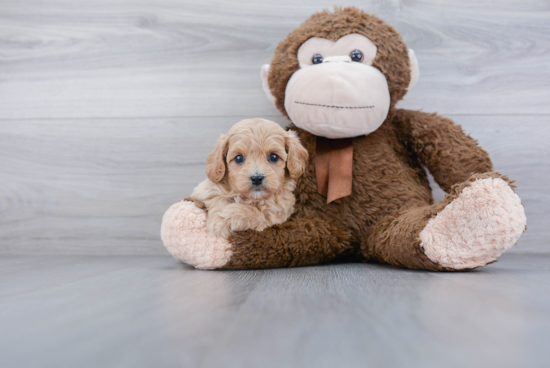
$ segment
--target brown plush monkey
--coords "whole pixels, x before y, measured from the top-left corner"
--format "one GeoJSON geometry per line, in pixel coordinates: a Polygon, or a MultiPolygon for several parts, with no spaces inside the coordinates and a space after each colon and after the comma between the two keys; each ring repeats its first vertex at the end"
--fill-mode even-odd
{"type": "Polygon", "coordinates": [[[271,64],[262,68],[263,85],[268,97],[294,123],[289,127],[296,131],[310,158],[304,174],[297,180],[295,213],[284,223],[259,232],[251,230],[232,234],[229,239],[217,238],[205,230],[205,211],[184,200],[174,205],[164,215],[161,235],[167,249],[177,258],[198,268],[244,269],[312,265],[339,260],[376,261],[407,268],[434,270],[468,270],[491,263],[516,242],[525,228],[526,220],[523,207],[508,178],[492,171],[492,164],[486,152],[450,120],[438,115],[394,108],[396,104],[418,79],[418,67],[414,51],[408,50],[399,34],[383,21],[356,8],[344,8],[315,14],[277,46],[271,64]],[[425,167],[431,172],[435,180],[449,195],[434,205],[425,167]]]}

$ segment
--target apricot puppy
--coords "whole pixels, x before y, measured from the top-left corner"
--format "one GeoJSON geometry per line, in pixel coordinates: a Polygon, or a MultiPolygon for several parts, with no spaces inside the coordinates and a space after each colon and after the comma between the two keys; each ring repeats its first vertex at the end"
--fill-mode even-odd
{"type": "Polygon", "coordinates": [[[286,131],[274,122],[262,119],[249,119],[241,121],[232,127],[228,134],[220,137],[214,150],[207,158],[206,179],[195,188],[189,199],[200,205],[202,201],[207,210],[207,228],[215,234],[227,238],[232,232],[252,229],[261,231],[268,227],[285,222],[294,210],[295,198],[293,192],[295,188],[295,180],[304,172],[308,153],[293,131],[286,131]]]}

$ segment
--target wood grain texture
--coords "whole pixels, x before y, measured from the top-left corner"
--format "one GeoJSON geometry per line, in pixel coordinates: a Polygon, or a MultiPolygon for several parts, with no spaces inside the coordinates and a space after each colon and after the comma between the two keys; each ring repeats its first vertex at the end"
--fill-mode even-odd
{"type": "MultiPolygon", "coordinates": [[[[308,367],[492,367],[540,367],[548,365],[550,320],[550,229],[550,87],[550,2],[544,0],[386,1],[282,0],[278,1],[100,0],[0,0],[0,367],[308,367]],[[288,124],[263,96],[259,75],[261,65],[268,62],[277,43],[312,13],[335,5],[356,5],[389,21],[415,50],[420,64],[421,80],[399,106],[437,112],[453,118],[489,152],[497,169],[515,179],[528,216],[528,230],[517,245],[496,263],[470,273],[437,273],[402,270],[375,264],[352,264],[286,269],[239,271],[197,271],[168,256],[159,237],[161,217],[168,206],[187,195],[204,176],[204,161],[218,137],[243,118],[262,117],[288,124]]],[[[434,186],[436,200],[443,192],[434,186]]]]}
{"type": "MultiPolygon", "coordinates": [[[[193,187],[204,178],[204,160],[218,136],[243,117],[265,117],[286,125],[286,120],[264,99],[259,76],[260,65],[268,62],[277,43],[312,13],[336,5],[356,5],[390,22],[418,54],[422,79],[399,106],[436,112],[456,118],[491,153],[497,169],[518,180],[518,191],[527,209],[529,231],[523,235],[517,251],[548,252],[550,199],[546,189],[549,177],[550,66],[550,4],[546,1],[364,1],[354,4],[314,0],[268,2],[242,1],[124,1],[92,0],[77,4],[68,0],[0,0],[0,253],[165,254],[159,239],[160,217],[170,204],[189,194],[193,187]]],[[[443,193],[434,187],[436,199],[443,193]]]]}
{"type": "MultiPolygon", "coordinates": [[[[264,99],[259,77],[261,65],[268,62],[277,43],[314,12],[337,5],[350,5],[349,1],[319,0],[260,2],[251,0],[229,1],[121,1],[91,0],[77,4],[69,0],[21,1],[0,0],[0,118],[73,118],[274,115],[276,110],[264,99]]],[[[420,81],[400,106],[447,114],[550,114],[550,52],[550,2],[541,0],[473,1],[380,1],[352,3],[386,20],[400,32],[410,47],[416,50],[421,72],[420,81]]]]}
{"type": "MultiPolygon", "coordinates": [[[[215,145],[215,140],[242,117],[231,117],[155,119],[23,120],[0,124],[0,254],[25,253],[132,254],[165,254],[159,236],[161,216],[171,204],[190,194],[193,188],[204,178],[205,158],[215,145]]],[[[489,152],[497,169],[517,181],[518,192],[526,208],[529,229],[512,251],[549,252],[550,195],[546,189],[550,180],[550,132],[547,121],[536,116],[454,116],[455,120],[489,152]]],[[[284,125],[288,122],[280,116],[271,118],[284,125]]],[[[436,199],[442,198],[442,191],[434,186],[436,199]]]]}
{"type": "Polygon", "coordinates": [[[141,257],[11,256],[0,258],[0,367],[343,367],[529,367],[545,367],[549,361],[550,301],[550,255],[505,254],[498,263],[468,273],[442,273],[404,270],[373,264],[351,264],[267,270],[235,271],[202,271],[193,269],[168,256],[141,257]]]}

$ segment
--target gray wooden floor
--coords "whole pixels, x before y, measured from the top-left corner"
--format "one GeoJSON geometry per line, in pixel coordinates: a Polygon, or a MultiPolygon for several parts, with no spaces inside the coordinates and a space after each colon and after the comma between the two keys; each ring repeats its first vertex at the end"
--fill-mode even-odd
{"type": "MultiPolygon", "coordinates": [[[[274,1],[107,0],[0,0],[0,367],[255,367],[262,366],[285,367],[417,367],[550,367],[550,107],[550,2],[538,0],[436,1],[386,1],[282,0],[274,1]],[[204,178],[204,162],[217,137],[242,118],[264,117],[285,125],[289,122],[264,98],[259,75],[261,65],[268,62],[277,43],[311,14],[334,5],[356,5],[392,23],[418,55],[421,78],[399,107],[442,113],[454,119],[490,153],[496,169],[515,179],[528,217],[528,230],[500,262],[470,273],[437,273],[408,271],[378,265],[352,264],[276,270],[228,272],[196,271],[169,257],[158,236],[162,214],[171,204],[185,196],[204,178]]],[[[436,200],[444,193],[434,184],[436,200]]]]}
{"type": "Polygon", "coordinates": [[[401,270],[379,265],[350,264],[284,269],[247,271],[197,271],[167,256],[9,256],[0,258],[0,367],[370,367],[549,367],[550,357],[550,255],[508,254],[497,263],[477,271],[464,273],[442,273],[401,270]]]}

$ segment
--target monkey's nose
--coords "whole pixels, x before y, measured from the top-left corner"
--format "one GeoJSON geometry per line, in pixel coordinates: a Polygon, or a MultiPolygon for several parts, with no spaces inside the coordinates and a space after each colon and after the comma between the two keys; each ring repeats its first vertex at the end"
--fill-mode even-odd
{"type": "Polygon", "coordinates": [[[352,61],[349,55],[342,55],[340,56],[332,56],[326,57],[323,59],[323,63],[332,62],[350,62],[352,61]]]}
{"type": "Polygon", "coordinates": [[[264,176],[260,174],[256,174],[251,176],[250,175],[250,180],[252,184],[257,186],[262,184],[264,177],[264,176]]]}

